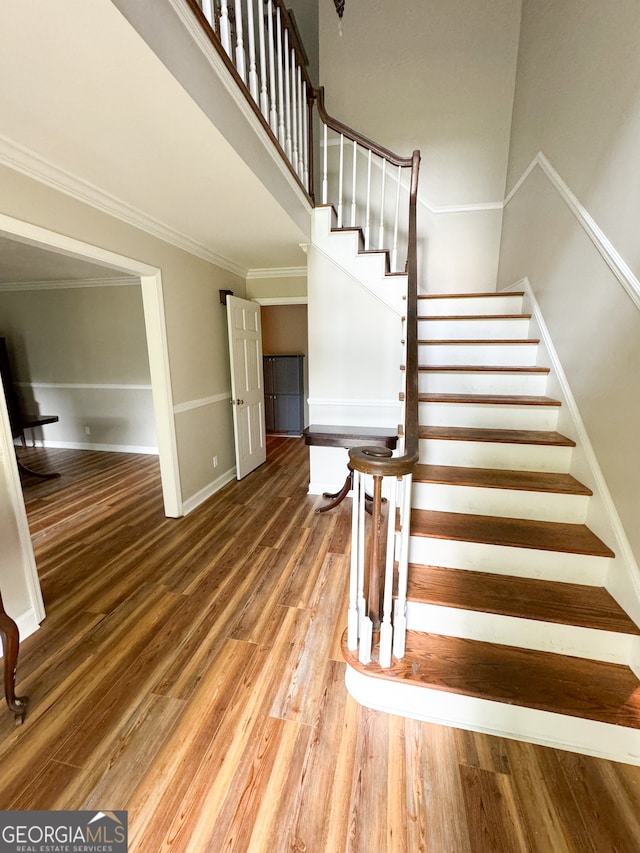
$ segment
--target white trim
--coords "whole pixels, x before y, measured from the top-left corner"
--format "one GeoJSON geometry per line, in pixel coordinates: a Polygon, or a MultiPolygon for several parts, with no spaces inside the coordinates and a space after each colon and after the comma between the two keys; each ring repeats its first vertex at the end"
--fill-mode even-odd
{"type": "Polygon", "coordinates": [[[640,602],[640,570],[599,464],[575,399],[546,325],[529,279],[525,277],[506,290],[524,290],[530,301],[531,311],[538,325],[539,334],[548,354],[553,371],[562,391],[566,405],[576,431],[576,444],[584,454],[586,462],[594,479],[593,491],[599,495],[616,540],[614,549],[621,559],[620,563],[626,566],[629,580],[636,598],[640,602]]]}
{"type": "Polygon", "coordinates": [[[50,440],[37,440],[34,445],[49,448],[53,448],[79,450],[83,451],[85,450],[105,452],[128,453],[150,455],[159,455],[158,447],[154,446],[144,446],[94,443],[75,442],[50,440]]]}
{"type": "Polygon", "coordinates": [[[221,489],[236,477],[236,466],[233,467],[193,495],[185,500],[182,507],[183,514],[186,515],[195,509],[210,497],[221,489]]]}
{"type": "Polygon", "coordinates": [[[227,391],[204,398],[196,399],[173,405],[173,413],[178,414],[217,403],[227,401],[231,399],[231,392],[227,391]]]}
{"type": "Polygon", "coordinates": [[[292,296],[288,297],[284,296],[282,297],[252,297],[251,300],[265,307],[272,306],[292,305],[301,304],[308,304],[308,296],[292,296]]]}
{"type": "Polygon", "coordinates": [[[50,280],[19,282],[10,282],[0,283],[0,292],[68,289],[125,286],[139,286],[139,277],[114,277],[112,278],[80,279],[74,280],[50,280]]]}
{"type": "Polygon", "coordinates": [[[536,166],[540,167],[550,182],[558,192],[617,279],[632,300],[636,308],[640,309],[640,282],[622,256],[605,234],[588,211],[554,168],[542,152],[539,152],[507,196],[504,203],[505,208],[514,197],[536,166]]]}
{"type": "Polygon", "coordinates": [[[245,278],[247,269],[216,253],[185,235],[92,184],[64,170],[27,148],[0,134],[0,165],[4,165],[24,175],[133,226],[161,240],[240,276],[245,278]]]}
{"type": "Polygon", "coordinates": [[[308,398],[308,404],[311,406],[345,406],[354,407],[387,407],[397,409],[400,404],[398,401],[380,400],[365,400],[343,399],[315,398],[308,398]]]}
{"type": "Polygon", "coordinates": [[[372,709],[439,724],[571,751],[619,762],[640,765],[640,730],[511,704],[438,690],[410,683],[401,683],[363,674],[347,664],[345,678],[347,690],[361,704],[372,709]]]}
{"type": "Polygon", "coordinates": [[[270,268],[259,268],[249,269],[246,275],[246,280],[259,279],[284,278],[296,278],[300,277],[307,278],[307,266],[300,267],[270,268]]]}
{"type": "Polygon", "coordinates": [[[152,391],[152,384],[123,384],[101,383],[73,383],[51,382],[28,382],[20,381],[13,383],[18,387],[38,389],[55,389],[78,390],[96,390],[119,391],[152,391]]]}

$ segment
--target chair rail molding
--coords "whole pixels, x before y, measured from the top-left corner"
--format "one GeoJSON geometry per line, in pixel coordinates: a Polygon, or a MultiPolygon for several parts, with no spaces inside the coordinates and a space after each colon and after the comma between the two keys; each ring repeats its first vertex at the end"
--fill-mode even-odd
{"type": "Polygon", "coordinates": [[[640,282],[622,256],[602,229],[542,152],[540,151],[522,174],[506,197],[504,203],[505,208],[517,194],[535,168],[539,167],[562,198],[626,292],[632,300],[636,308],[640,309],[640,282]]]}

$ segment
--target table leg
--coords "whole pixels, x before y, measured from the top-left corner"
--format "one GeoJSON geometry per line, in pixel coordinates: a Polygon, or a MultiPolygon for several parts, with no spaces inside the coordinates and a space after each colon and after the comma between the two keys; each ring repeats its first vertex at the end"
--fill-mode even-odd
{"type": "Polygon", "coordinates": [[[17,697],[15,693],[15,683],[19,645],[19,634],[17,626],[14,620],[6,614],[0,596],[0,634],[2,635],[4,651],[4,679],[5,699],[10,710],[14,713],[16,724],[22,724],[27,708],[27,697],[17,697]]]}

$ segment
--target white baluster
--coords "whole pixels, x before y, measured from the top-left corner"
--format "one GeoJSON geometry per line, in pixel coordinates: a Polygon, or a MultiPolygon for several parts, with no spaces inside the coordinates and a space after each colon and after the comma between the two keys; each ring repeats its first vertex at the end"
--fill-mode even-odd
{"type": "Polygon", "coordinates": [[[213,0],[202,0],[202,10],[205,17],[212,28],[215,28],[214,23],[213,0]]]}
{"type": "Polygon", "coordinates": [[[298,175],[302,181],[304,174],[304,154],[305,150],[304,141],[303,120],[306,105],[303,96],[302,71],[298,64],[297,70],[298,88],[298,136],[299,144],[298,175]]]}
{"type": "Polygon", "coordinates": [[[323,165],[322,188],[322,204],[326,206],[328,197],[328,173],[327,169],[328,151],[328,145],[327,134],[328,132],[327,125],[323,123],[323,165]]]}
{"type": "Polygon", "coordinates": [[[283,55],[281,11],[279,5],[276,9],[276,25],[277,47],[278,95],[278,140],[283,149],[285,145],[284,104],[284,88],[283,84],[284,68],[283,55]]]}
{"type": "Polygon", "coordinates": [[[308,102],[307,98],[308,94],[306,81],[303,80],[302,87],[302,105],[303,127],[303,183],[308,192],[310,187],[309,182],[309,115],[308,102]]]}
{"type": "Polygon", "coordinates": [[[391,272],[397,272],[397,249],[398,237],[399,215],[399,204],[401,180],[401,167],[398,165],[396,200],[395,213],[394,228],[393,245],[391,259],[391,272]]]}
{"type": "Polygon", "coordinates": [[[384,668],[391,666],[393,628],[391,620],[391,616],[393,605],[393,591],[395,543],[396,510],[397,488],[398,482],[396,478],[392,478],[390,494],[388,500],[388,521],[385,573],[383,597],[383,617],[380,634],[380,647],[379,658],[380,666],[384,668]]]}
{"type": "Polygon", "coordinates": [[[225,51],[231,58],[231,42],[229,21],[228,12],[228,0],[221,0],[221,7],[219,24],[220,30],[220,40],[225,51]]]}
{"type": "Polygon", "coordinates": [[[258,79],[256,63],[256,55],[255,36],[253,0],[247,0],[247,15],[249,48],[249,89],[253,99],[257,104],[259,99],[258,94],[258,79]]]}
{"type": "Polygon", "coordinates": [[[356,227],[356,183],[357,151],[357,144],[354,139],[353,144],[352,173],[352,193],[351,216],[351,226],[356,227]]]}
{"type": "Polygon", "coordinates": [[[263,0],[258,0],[258,22],[259,44],[260,72],[260,109],[265,119],[269,120],[269,111],[267,81],[266,49],[265,42],[264,11],[263,0]]]}
{"type": "Polygon", "coordinates": [[[295,71],[296,62],[295,51],[291,50],[291,80],[292,102],[292,111],[293,115],[292,128],[293,145],[292,154],[292,165],[297,171],[298,163],[298,142],[299,144],[297,115],[298,109],[298,101],[296,83],[296,69],[295,71]]]}
{"type": "Polygon", "coordinates": [[[358,542],[359,538],[359,492],[361,480],[358,472],[354,472],[353,481],[352,512],[351,562],[349,592],[349,602],[347,636],[348,649],[354,651],[358,647],[359,625],[358,600],[359,590],[358,542]]]}
{"type": "Polygon", "coordinates": [[[378,249],[382,250],[384,247],[384,219],[385,197],[386,162],[386,159],[382,158],[382,173],[381,186],[380,209],[380,216],[378,240],[378,249]]]}
{"type": "Polygon", "coordinates": [[[412,474],[407,474],[402,478],[400,520],[400,551],[398,557],[398,587],[394,613],[393,648],[393,654],[399,659],[404,658],[407,624],[406,619],[409,541],[410,537],[410,514],[411,508],[412,474]]]}
{"type": "Polygon", "coordinates": [[[365,491],[364,474],[358,473],[361,482],[359,496],[359,527],[358,556],[359,604],[360,618],[359,631],[360,636],[359,653],[359,661],[363,664],[368,664],[371,659],[373,632],[373,623],[369,616],[364,592],[365,558],[365,491]]]}
{"type": "Polygon", "coordinates": [[[236,36],[236,40],[235,61],[236,69],[244,82],[246,83],[246,70],[244,49],[243,36],[243,26],[242,15],[241,0],[235,0],[236,36]]]}
{"type": "Polygon", "coordinates": [[[344,137],[341,133],[340,138],[339,160],[338,191],[337,227],[342,229],[343,190],[343,177],[344,155],[344,137]]]}
{"type": "Polygon", "coordinates": [[[364,232],[365,250],[370,249],[370,212],[371,190],[371,163],[372,153],[370,148],[368,152],[367,179],[366,207],[365,226],[364,232]]]}
{"type": "Polygon", "coordinates": [[[269,67],[269,88],[270,106],[269,121],[272,132],[276,135],[278,122],[276,102],[276,85],[275,62],[275,54],[274,56],[275,45],[273,29],[273,4],[272,0],[268,0],[267,6],[268,24],[269,67]]]}
{"type": "Polygon", "coordinates": [[[292,163],[292,146],[291,123],[291,102],[290,81],[289,50],[288,46],[289,38],[288,30],[285,29],[284,38],[284,59],[285,65],[284,74],[285,94],[286,116],[286,145],[285,149],[288,160],[292,163]]]}

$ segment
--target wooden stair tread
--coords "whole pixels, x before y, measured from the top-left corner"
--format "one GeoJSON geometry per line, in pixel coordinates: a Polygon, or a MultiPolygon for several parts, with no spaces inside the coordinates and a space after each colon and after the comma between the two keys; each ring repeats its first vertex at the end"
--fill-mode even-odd
{"type": "Polygon", "coordinates": [[[419,426],[419,437],[423,439],[454,440],[503,443],[542,445],[575,447],[575,441],[555,431],[520,430],[489,428],[457,427],[441,426],[419,426]]]}
{"type": "Polygon", "coordinates": [[[520,297],[524,296],[524,291],[515,292],[514,290],[507,292],[475,292],[453,293],[423,294],[418,294],[418,299],[431,300],[459,298],[487,298],[489,299],[499,297],[520,297]]]}
{"type": "Polygon", "coordinates": [[[569,474],[550,472],[526,471],[494,469],[422,464],[418,464],[414,470],[413,481],[453,485],[488,488],[509,489],[524,491],[549,492],[561,494],[583,495],[592,496],[592,491],[569,474]]]}
{"type": "Polygon", "coordinates": [[[411,535],[462,541],[604,557],[613,557],[615,553],[585,525],[544,521],[414,509],[411,513],[411,535]]]}
{"type": "Polygon", "coordinates": [[[565,715],[640,729],[640,682],[627,666],[496,644],[412,631],[407,631],[405,656],[400,661],[393,659],[390,668],[382,669],[375,660],[365,666],[359,663],[356,652],[349,652],[343,639],[343,654],[348,663],[356,670],[377,678],[565,715]]]}
{"type": "MultiPolygon", "coordinates": [[[[504,373],[527,374],[549,374],[551,368],[538,366],[521,366],[483,365],[418,365],[418,371],[424,372],[444,372],[477,373],[504,373]]],[[[405,369],[403,365],[401,369],[405,369]]]]}
{"type": "Polygon", "coordinates": [[[424,321],[461,321],[518,319],[531,319],[532,313],[514,313],[512,314],[488,314],[462,315],[458,314],[454,315],[418,315],[416,319],[424,321]]]}
{"type": "MultiPolygon", "coordinates": [[[[436,393],[419,393],[418,398],[419,402],[437,402],[505,405],[552,406],[560,406],[562,402],[546,396],[526,395],[504,395],[482,394],[436,393]]],[[[399,399],[404,399],[402,394],[399,399]]]]}
{"type": "Polygon", "coordinates": [[[540,579],[526,578],[461,569],[456,569],[412,564],[409,569],[407,599],[417,602],[554,623],[634,635],[640,635],[640,629],[605,588],[540,579]]]}
{"type": "Polygon", "coordinates": [[[491,339],[420,339],[417,341],[418,345],[453,345],[457,346],[472,345],[492,346],[493,345],[536,345],[540,343],[540,339],[524,339],[520,338],[514,339],[500,339],[495,338],[491,339]]]}

